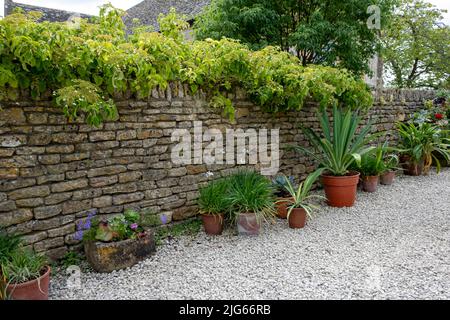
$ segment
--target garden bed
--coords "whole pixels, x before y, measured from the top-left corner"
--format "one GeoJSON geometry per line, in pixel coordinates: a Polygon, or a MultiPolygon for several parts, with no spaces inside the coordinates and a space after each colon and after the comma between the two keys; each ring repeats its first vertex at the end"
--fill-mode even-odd
{"type": "Polygon", "coordinates": [[[380,187],[376,194],[360,193],[354,207],[340,209],[322,206],[314,220],[310,220],[305,228],[299,230],[289,229],[285,220],[279,220],[273,225],[266,225],[258,238],[236,236],[233,229],[226,230],[222,236],[210,237],[201,232],[196,236],[182,237],[164,241],[157,254],[131,268],[107,274],[89,273],[82,274],[81,289],[67,289],[65,276],[60,274],[52,278],[50,295],[52,299],[341,299],[450,299],[449,267],[450,233],[450,169],[445,169],[439,176],[432,172],[429,176],[415,177],[400,176],[394,185],[380,187]]]}

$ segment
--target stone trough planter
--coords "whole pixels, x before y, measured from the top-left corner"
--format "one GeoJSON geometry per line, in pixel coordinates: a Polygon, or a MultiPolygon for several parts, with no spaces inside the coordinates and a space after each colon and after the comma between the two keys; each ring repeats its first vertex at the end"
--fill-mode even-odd
{"type": "Polygon", "coordinates": [[[94,270],[98,272],[107,273],[116,270],[128,268],[143,260],[152,254],[155,250],[154,232],[148,231],[144,237],[137,239],[130,239],[122,241],[106,243],[102,242],[87,242],[84,247],[86,256],[89,263],[94,270]]]}

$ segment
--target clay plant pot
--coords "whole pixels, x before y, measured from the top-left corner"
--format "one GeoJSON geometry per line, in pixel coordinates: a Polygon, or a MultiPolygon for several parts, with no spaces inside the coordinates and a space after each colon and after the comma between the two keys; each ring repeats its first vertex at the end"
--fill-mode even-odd
{"type": "Polygon", "coordinates": [[[48,266],[43,269],[42,275],[38,278],[24,283],[18,284],[9,284],[6,289],[7,295],[9,297],[13,300],[48,300],[49,291],[49,287],[51,268],[48,266]]]}
{"type": "Polygon", "coordinates": [[[414,176],[418,176],[422,175],[423,169],[423,161],[417,163],[410,161],[405,164],[405,168],[404,173],[407,175],[414,176]]]}
{"type": "Polygon", "coordinates": [[[238,233],[241,235],[259,235],[260,231],[260,225],[258,221],[257,217],[255,213],[239,213],[237,219],[237,225],[238,233]]]}
{"type": "Polygon", "coordinates": [[[104,243],[105,242],[86,242],[84,247],[87,260],[93,269],[99,272],[111,272],[115,270],[124,269],[132,266],[150,256],[155,250],[155,243],[153,231],[148,230],[143,237],[136,239],[129,239],[121,241],[104,243]]]}
{"type": "Polygon", "coordinates": [[[221,235],[223,230],[223,214],[218,214],[220,215],[202,215],[202,219],[204,228],[206,234],[211,235],[221,235]]]}
{"type": "Polygon", "coordinates": [[[304,208],[294,208],[289,215],[288,221],[289,223],[289,227],[295,229],[299,229],[304,227],[306,223],[307,214],[304,208]]]}
{"type": "Polygon", "coordinates": [[[362,179],[363,191],[373,193],[371,192],[376,192],[379,181],[379,176],[363,176],[362,179]]]}
{"type": "Polygon", "coordinates": [[[396,172],[394,171],[386,171],[388,172],[384,172],[380,177],[380,183],[383,185],[392,185],[394,181],[396,174],[396,172]]]}
{"type": "Polygon", "coordinates": [[[291,203],[292,199],[293,198],[279,198],[275,204],[276,206],[277,213],[277,217],[281,219],[286,219],[288,210],[287,208],[290,203],[291,203]]]}
{"type": "Polygon", "coordinates": [[[328,205],[332,207],[350,207],[354,205],[356,199],[357,187],[359,180],[360,173],[356,172],[352,172],[345,176],[339,176],[321,175],[321,181],[323,185],[327,200],[328,205]]]}

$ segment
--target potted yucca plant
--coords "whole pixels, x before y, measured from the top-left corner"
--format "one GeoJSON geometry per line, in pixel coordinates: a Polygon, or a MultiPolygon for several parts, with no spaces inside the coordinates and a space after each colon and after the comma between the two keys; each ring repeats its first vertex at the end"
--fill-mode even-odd
{"type": "Polygon", "coordinates": [[[313,210],[317,208],[312,204],[308,201],[314,198],[324,198],[318,195],[311,195],[310,193],[311,189],[321,173],[320,171],[315,171],[306,178],[304,182],[300,183],[297,189],[295,189],[292,183],[286,178],[286,188],[289,193],[291,197],[289,201],[287,217],[290,228],[302,228],[305,226],[307,217],[311,217],[313,210]]]}
{"type": "Polygon", "coordinates": [[[246,235],[257,235],[260,233],[261,223],[266,220],[275,217],[273,190],[270,181],[265,177],[253,171],[241,171],[229,177],[229,197],[231,208],[231,219],[236,222],[239,234],[246,235]]]}
{"type": "Polygon", "coordinates": [[[312,150],[299,146],[295,148],[308,154],[319,163],[319,170],[324,173],[321,176],[321,181],[324,187],[328,205],[335,207],[352,207],[355,201],[360,173],[348,170],[355,162],[359,164],[362,155],[370,151],[375,147],[366,147],[370,140],[374,139],[376,135],[369,135],[371,127],[371,122],[356,133],[361,120],[357,113],[350,110],[343,111],[334,106],[333,111],[333,124],[331,124],[326,110],[323,110],[319,120],[321,125],[322,133],[318,134],[309,128],[302,128],[305,135],[314,149],[312,150]]]}
{"type": "Polygon", "coordinates": [[[199,211],[202,217],[203,225],[206,233],[210,235],[219,235],[223,232],[224,213],[229,212],[231,203],[228,196],[229,186],[229,179],[221,179],[210,183],[205,187],[200,190],[200,194],[198,200],[199,211]]]}
{"type": "Polygon", "coordinates": [[[286,188],[289,181],[292,185],[294,182],[294,178],[291,176],[288,177],[284,176],[278,176],[272,180],[272,185],[275,191],[275,196],[278,198],[275,204],[278,218],[283,219],[287,219],[287,207],[291,200],[290,195],[286,188]]]}

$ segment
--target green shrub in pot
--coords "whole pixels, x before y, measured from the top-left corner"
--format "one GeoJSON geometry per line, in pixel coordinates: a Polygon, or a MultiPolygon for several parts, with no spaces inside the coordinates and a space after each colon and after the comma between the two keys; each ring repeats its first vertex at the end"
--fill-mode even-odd
{"type": "Polygon", "coordinates": [[[206,233],[212,235],[217,235],[221,234],[223,229],[224,214],[230,211],[231,205],[231,200],[228,195],[229,191],[229,179],[221,179],[210,182],[207,186],[200,189],[198,201],[199,212],[202,216],[204,228],[206,233]]]}
{"type": "Polygon", "coordinates": [[[261,222],[273,218],[276,213],[274,207],[274,191],[270,180],[256,172],[252,171],[239,171],[239,172],[229,177],[229,198],[231,206],[231,216],[232,220],[237,222],[238,230],[240,234],[254,235],[259,234],[261,222]]]}

